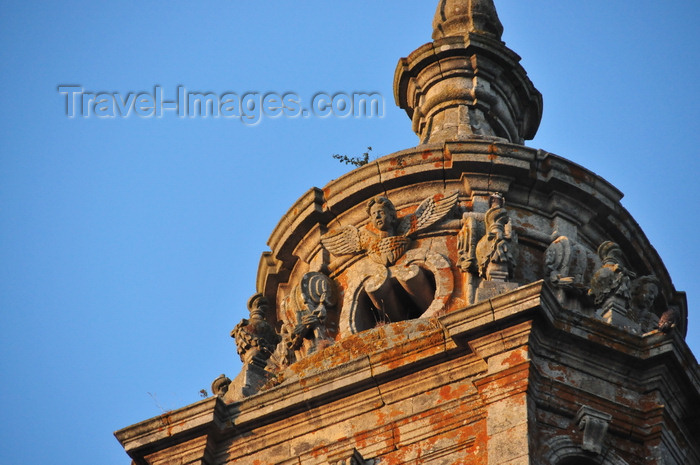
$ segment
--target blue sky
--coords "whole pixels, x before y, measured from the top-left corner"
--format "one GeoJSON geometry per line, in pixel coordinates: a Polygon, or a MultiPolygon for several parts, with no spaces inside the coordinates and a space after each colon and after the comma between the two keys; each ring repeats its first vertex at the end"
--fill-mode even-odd
{"type": "MultiPolygon", "coordinates": [[[[349,170],[330,157],[334,153],[358,155],[371,145],[378,156],[417,145],[408,117],[393,104],[392,79],[397,60],[429,40],[435,0],[265,2],[209,1],[133,2],[46,2],[6,0],[0,6],[2,109],[0,113],[0,404],[0,463],[113,465],[130,463],[111,431],[193,402],[220,372],[233,377],[241,368],[229,331],[245,314],[245,301],[253,293],[259,257],[274,226],[292,203],[312,186],[321,186],[349,170]],[[255,126],[230,118],[179,118],[172,112],[159,117],[68,118],[58,86],[71,83],[93,92],[148,93],[160,85],[166,98],[174,98],[179,84],[194,92],[294,92],[306,101],[319,92],[379,92],[385,99],[383,118],[264,118],[255,126]]],[[[694,278],[699,259],[697,207],[700,139],[699,3],[687,1],[626,1],[496,0],[507,43],[518,55],[544,100],[544,114],[537,138],[526,144],[569,158],[604,177],[627,195],[622,200],[664,260],[678,290],[687,290],[690,313],[689,345],[700,354],[700,287],[694,278]]]]}

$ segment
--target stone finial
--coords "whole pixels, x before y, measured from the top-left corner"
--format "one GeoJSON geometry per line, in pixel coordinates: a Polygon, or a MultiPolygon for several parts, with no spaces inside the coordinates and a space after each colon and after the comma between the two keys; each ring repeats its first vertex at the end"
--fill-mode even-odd
{"type": "Polygon", "coordinates": [[[225,395],[232,381],[225,374],[221,374],[212,382],[211,387],[211,391],[213,395],[221,397],[225,395]]]}
{"type": "Polygon", "coordinates": [[[534,87],[520,63],[520,57],[505,46],[501,39],[503,29],[492,0],[440,0],[434,20],[433,42],[424,45],[399,61],[394,78],[394,93],[396,102],[412,120],[413,129],[420,138],[421,144],[450,141],[461,141],[479,138],[499,138],[518,144],[534,137],[542,117],[542,96],[534,87]]]}
{"type": "Polygon", "coordinates": [[[463,36],[469,33],[484,34],[500,41],[503,31],[503,27],[498,17],[493,0],[440,0],[433,22],[433,40],[453,36],[463,36]]]}
{"type": "Polygon", "coordinates": [[[588,406],[584,405],[578,410],[575,421],[583,432],[583,438],[582,449],[586,451],[598,454],[602,453],[605,437],[610,423],[612,419],[611,415],[599,411],[588,406]]]}
{"type": "Polygon", "coordinates": [[[252,363],[264,367],[266,361],[270,356],[279,342],[279,337],[274,330],[267,322],[265,318],[269,307],[268,301],[262,294],[258,293],[251,297],[248,302],[248,309],[250,313],[250,318],[242,320],[231,332],[231,336],[235,339],[240,357],[243,363],[247,364],[252,363]]]}

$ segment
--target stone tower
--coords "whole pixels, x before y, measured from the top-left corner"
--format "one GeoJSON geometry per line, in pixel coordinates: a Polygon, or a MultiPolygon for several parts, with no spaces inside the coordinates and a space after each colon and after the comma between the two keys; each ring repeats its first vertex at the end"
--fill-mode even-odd
{"type": "Polygon", "coordinates": [[[212,385],[215,396],[118,431],[116,435],[135,464],[267,465],[290,464],[670,465],[700,465],[700,368],[685,342],[687,311],[684,293],[676,291],[661,260],[631,215],[620,205],[621,193],[595,174],[559,156],[521,145],[536,134],[542,112],[542,98],[519,63],[519,57],[501,41],[502,27],[492,0],[440,0],[433,23],[433,40],[399,61],[394,78],[395,101],[408,115],[421,144],[379,159],[319,188],[313,188],[294,203],[272,233],[258,270],[256,292],[247,303],[251,314],[231,331],[244,367],[232,380],[222,374],[212,385]]]}

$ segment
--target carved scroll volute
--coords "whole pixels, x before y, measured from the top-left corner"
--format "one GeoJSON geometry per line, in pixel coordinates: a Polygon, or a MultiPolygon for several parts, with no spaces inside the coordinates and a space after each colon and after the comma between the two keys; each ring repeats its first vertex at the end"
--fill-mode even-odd
{"type": "Polygon", "coordinates": [[[585,248],[579,244],[565,236],[558,236],[545,251],[545,268],[547,272],[547,277],[549,281],[553,286],[573,291],[580,292],[586,288],[585,281],[585,277],[588,266],[588,255],[585,248]]]}
{"type": "Polygon", "coordinates": [[[328,331],[329,319],[329,312],[335,309],[337,298],[333,282],[325,274],[318,272],[310,272],[303,275],[299,284],[292,293],[296,310],[295,324],[289,326],[291,331],[287,334],[289,348],[297,353],[297,358],[301,358],[311,353],[318,351],[332,344],[333,340],[328,331]]]}

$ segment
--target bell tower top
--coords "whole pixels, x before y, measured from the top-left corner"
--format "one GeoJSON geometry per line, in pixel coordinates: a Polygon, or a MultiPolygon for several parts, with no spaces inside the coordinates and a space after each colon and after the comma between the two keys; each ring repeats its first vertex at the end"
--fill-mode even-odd
{"type": "Polygon", "coordinates": [[[399,61],[394,78],[394,91],[396,103],[407,112],[412,121],[412,128],[420,138],[420,144],[478,139],[501,139],[523,145],[524,140],[534,138],[542,116],[542,97],[529,79],[519,62],[521,58],[501,41],[503,29],[492,0],[440,0],[433,21],[433,42],[424,45],[399,61]]]}

